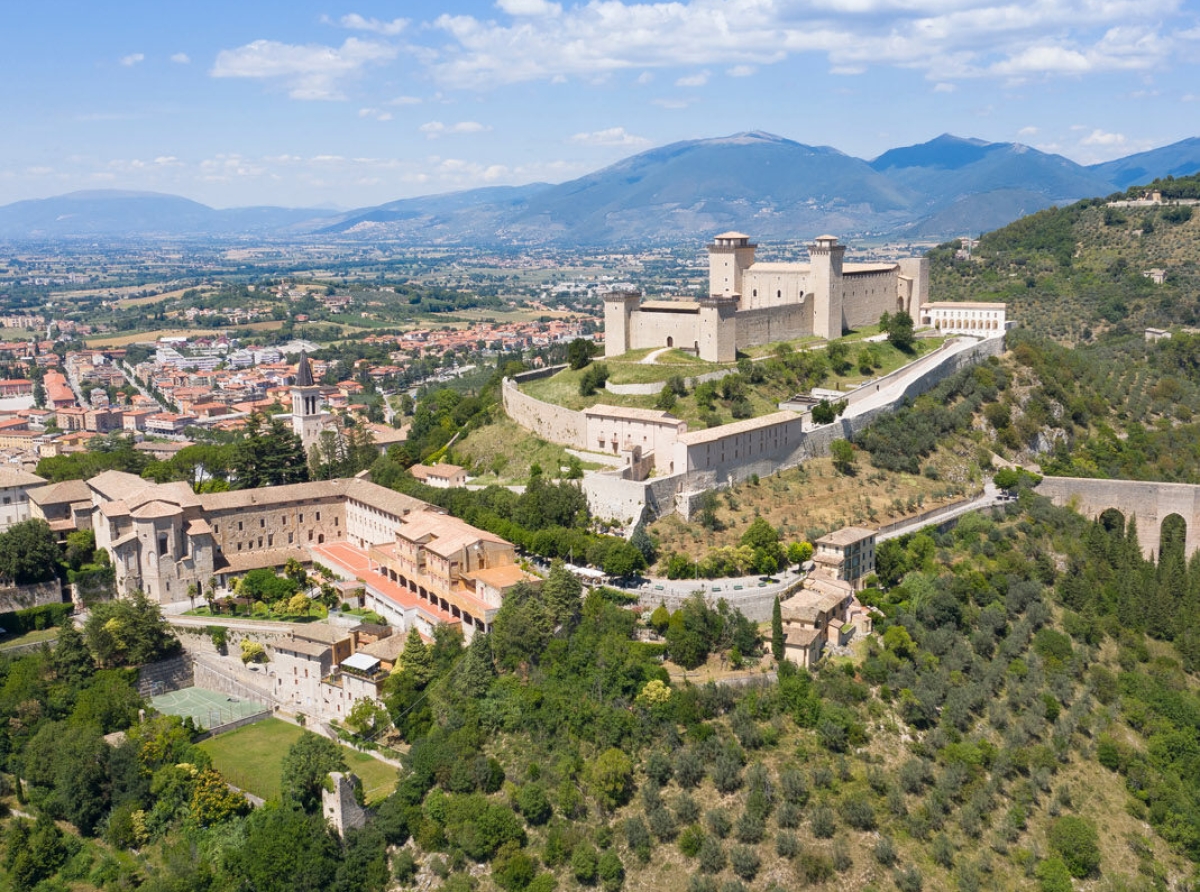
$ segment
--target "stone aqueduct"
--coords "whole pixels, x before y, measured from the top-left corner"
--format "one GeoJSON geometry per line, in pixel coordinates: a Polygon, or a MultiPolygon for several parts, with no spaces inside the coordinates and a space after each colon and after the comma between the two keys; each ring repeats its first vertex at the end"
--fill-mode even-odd
{"type": "Polygon", "coordinates": [[[1163,522],[1172,515],[1178,515],[1186,525],[1185,549],[1188,558],[1200,548],[1200,486],[1187,484],[1057,477],[1045,477],[1037,488],[1037,492],[1048,497],[1057,505],[1073,508],[1093,521],[1109,510],[1119,511],[1127,521],[1136,518],[1138,539],[1145,556],[1152,559],[1157,557],[1160,547],[1163,522]]]}

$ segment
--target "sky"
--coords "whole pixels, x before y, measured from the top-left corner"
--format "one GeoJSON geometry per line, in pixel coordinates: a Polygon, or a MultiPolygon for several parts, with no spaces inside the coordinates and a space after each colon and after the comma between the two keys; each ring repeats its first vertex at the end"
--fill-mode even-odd
{"type": "Polygon", "coordinates": [[[679,0],[675,2],[508,0],[331,0],[167,2],[39,0],[6,17],[0,65],[0,204],[93,188],[174,193],[218,208],[253,205],[363,207],[407,197],[488,186],[567,181],[654,146],[757,129],[867,159],[944,133],[1028,145],[1086,165],[1200,135],[1200,0],[679,0]]]}

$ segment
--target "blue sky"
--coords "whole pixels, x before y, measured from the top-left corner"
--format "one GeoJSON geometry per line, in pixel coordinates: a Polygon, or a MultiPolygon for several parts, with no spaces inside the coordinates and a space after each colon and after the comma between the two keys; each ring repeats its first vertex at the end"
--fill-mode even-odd
{"type": "Polygon", "coordinates": [[[546,0],[261,3],[211,0],[202,4],[41,0],[6,18],[0,101],[0,203],[98,188],[168,191],[218,207],[258,204],[359,207],[406,197],[490,185],[565,181],[655,145],[758,129],[867,158],[947,132],[995,141],[1017,141],[1089,164],[1200,135],[1200,0],[799,0],[722,0],[550,2],[546,0]]]}

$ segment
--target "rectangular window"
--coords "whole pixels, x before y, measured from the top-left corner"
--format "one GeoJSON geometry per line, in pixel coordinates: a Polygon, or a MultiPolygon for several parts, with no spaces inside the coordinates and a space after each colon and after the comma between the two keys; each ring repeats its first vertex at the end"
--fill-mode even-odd
{"type": "Polygon", "coordinates": [[[265,528],[265,518],[260,518],[260,528],[265,528]]]}
{"type": "Polygon", "coordinates": [[[321,519],[321,514],[318,510],[318,512],[316,512],[316,519],[319,523],[321,519]]]}
{"type": "Polygon", "coordinates": [[[291,531],[288,534],[288,544],[293,544],[294,535],[291,531]]]}
{"type": "Polygon", "coordinates": [[[243,522],[239,520],[238,525],[238,531],[242,531],[243,529],[243,522]]]}
{"type": "Polygon", "coordinates": [[[267,539],[267,544],[268,548],[273,547],[273,534],[268,534],[267,539]]]}

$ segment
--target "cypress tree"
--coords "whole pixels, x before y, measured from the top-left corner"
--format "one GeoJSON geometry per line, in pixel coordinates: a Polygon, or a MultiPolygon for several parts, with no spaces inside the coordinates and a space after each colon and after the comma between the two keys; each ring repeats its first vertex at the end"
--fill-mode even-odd
{"type": "Polygon", "coordinates": [[[785,654],[785,641],[783,629],[781,608],[779,597],[775,596],[772,615],[771,638],[772,655],[777,662],[782,662],[785,654]]]}

